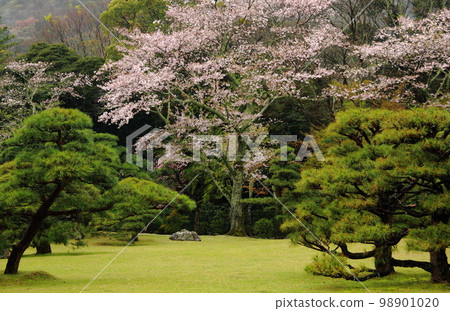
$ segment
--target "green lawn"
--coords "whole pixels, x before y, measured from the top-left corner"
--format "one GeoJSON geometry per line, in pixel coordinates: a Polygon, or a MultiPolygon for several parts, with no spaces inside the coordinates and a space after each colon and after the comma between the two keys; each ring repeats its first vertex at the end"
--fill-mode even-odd
{"type": "MultiPolygon", "coordinates": [[[[183,242],[169,241],[168,236],[158,235],[142,235],[139,242],[125,250],[89,288],[87,292],[264,292],[365,292],[361,285],[356,282],[310,275],[303,270],[317,252],[301,247],[295,247],[287,240],[269,240],[220,236],[202,236],[202,242],[183,242]]],[[[0,276],[0,292],[78,292],[123,248],[124,243],[104,238],[88,240],[89,247],[72,250],[63,246],[53,246],[53,255],[33,256],[33,249],[23,258],[20,267],[21,273],[16,276],[0,276]],[[41,273],[35,271],[46,271],[41,273]]],[[[430,284],[428,274],[419,269],[406,269],[398,268],[396,274],[380,279],[371,279],[364,284],[373,292],[450,292],[449,285],[430,284]]],[[[395,253],[397,258],[411,257],[422,260],[427,260],[427,253],[407,253],[402,245],[395,253]]],[[[7,260],[0,260],[0,270],[4,269],[7,260]]],[[[370,260],[364,263],[370,265],[370,260]]]]}

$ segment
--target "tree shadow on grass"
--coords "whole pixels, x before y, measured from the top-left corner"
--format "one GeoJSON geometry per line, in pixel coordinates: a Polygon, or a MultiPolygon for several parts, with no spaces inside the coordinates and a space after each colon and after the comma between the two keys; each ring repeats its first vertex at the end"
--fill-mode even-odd
{"type": "MultiPolygon", "coordinates": [[[[97,242],[92,245],[97,246],[107,246],[120,247],[124,247],[128,245],[128,242],[124,241],[118,241],[110,240],[112,241],[107,241],[97,242]]],[[[129,245],[130,247],[137,246],[152,246],[158,244],[165,244],[165,243],[153,240],[147,239],[141,239],[138,241],[134,242],[129,245]]]]}
{"type": "Polygon", "coordinates": [[[417,271],[410,271],[401,269],[398,269],[399,271],[388,276],[381,278],[375,278],[365,283],[371,290],[371,287],[375,287],[378,292],[382,291],[385,292],[450,292],[450,284],[444,284],[432,283],[430,279],[430,274],[419,270],[417,271]]]}
{"type": "MultiPolygon", "coordinates": [[[[374,278],[362,283],[372,292],[405,293],[430,292],[450,292],[450,285],[446,284],[438,284],[430,282],[430,276],[427,272],[402,270],[402,271],[391,274],[391,275],[379,278],[374,278]]],[[[316,276],[320,278],[324,278],[324,283],[322,289],[328,292],[366,292],[366,290],[359,284],[355,281],[351,280],[336,279],[330,282],[329,278],[327,282],[325,277],[316,276]]]]}
{"type": "Polygon", "coordinates": [[[61,253],[41,254],[28,254],[23,256],[23,258],[27,258],[46,257],[67,257],[82,256],[86,256],[103,254],[107,254],[110,252],[67,252],[65,253],[61,252],[61,253]]]}

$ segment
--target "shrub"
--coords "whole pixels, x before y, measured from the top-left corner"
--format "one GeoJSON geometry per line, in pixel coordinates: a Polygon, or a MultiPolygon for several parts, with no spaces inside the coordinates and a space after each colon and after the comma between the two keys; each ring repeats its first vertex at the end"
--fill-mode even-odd
{"type": "Polygon", "coordinates": [[[256,236],[263,238],[269,238],[273,237],[274,229],[273,223],[272,221],[268,219],[263,218],[256,221],[256,222],[253,227],[253,231],[256,236]]]}
{"type": "Polygon", "coordinates": [[[228,231],[230,227],[230,223],[228,211],[228,206],[220,204],[216,204],[212,202],[206,202],[199,205],[200,214],[199,219],[198,230],[197,234],[207,235],[211,235],[224,234],[228,231]]]}
{"type": "Polygon", "coordinates": [[[369,271],[369,269],[365,267],[361,267],[355,268],[348,264],[347,258],[342,256],[336,255],[339,261],[335,258],[328,254],[321,254],[320,256],[314,255],[313,262],[305,267],[305,271],[312,274],[316,275],[320,275],[335,278],[339,278],[352,279],[360,273],[369,271]],[[347,268],[343,267],[344,264],[347,268]]]}

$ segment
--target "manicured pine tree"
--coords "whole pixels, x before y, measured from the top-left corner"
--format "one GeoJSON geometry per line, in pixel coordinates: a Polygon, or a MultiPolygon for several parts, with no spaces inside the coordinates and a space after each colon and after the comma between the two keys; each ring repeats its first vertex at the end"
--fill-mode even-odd
{"type": "Polygon", "coordinates": [[[359,278],[363,280],[376,276],[390,275],[395,266],[410,267],[419,267],[441,277],[432,276],[433,281],[445,279],[448,268],[444,250],[448,247],[448,196],[445,190],[448,182],[448,112],[437,109],[420,109],[409,111],[398,111],[357,109],[340,113],[336,116],[336,121],[324,131],[322,142],[328,145],[326,155],[327,161],[321,168],[305,170],[297,187],[301,200],[296,212],[299,219],[309,226],[320,241],[316,240],[308,231],[301,227],[294,221],[285,224],[285,228],[297,228],[297,232],[293,235],[294,240],[303,245],[323,252],[340,250],[341,254],[351,259],[375,258],[375,270],[373,274],[359,278]],[[431,263],[408,260],[404,261],[392,258],[392,247],[407,235],[421,242],[414,245],[431,252],[431,263]],[[373,245],[373,249],[360,253],[350,252],[349,243],[361,243],[373,245]]]}
{"type": "Polygon", "coordinates": [[[25,230],[21,232],[19,239],[13,241],[12,251],[5,270],[5,274],[14,274],[18,272],[19,264],[23,254],[33,241],[47,217],[77,214],[82,211],[87,212],[93,212],[100,204],[101,194],[116,184],[118,179],[115,173],[120,161],[117,153],[110,145],[114,138],[109,135],[97,134],[91,130],[92,122],[89,117],[76,110],[66,110],[58,108],[54,108],[28,118],[24,123],[23,127],[17,131],[13,137],[5,142],[4,146],[13,157],[11,161],[2,164],[0,205],[1,211],[13,218],[19,215],[26,216],[25,230]]]}
{"type": "Polygon", "coordinates": [[[406,196],[398,200],[411,200],[411,205],[405,205],[404,213],[415,218],[416,225],[410,225],[408,245],[413,249],[430,252],[430,265],[411,260],[406,261],[394,260],[395,265],[412,267],[416,266],[421,267],[429,271],[433,282],[450,282],[450,273],[446,250],[450,244],[450,229],[449,225],[450,211],[450,196],[448,192],[450,185],[450,113],[443,109],[417,109],[409,111],[402,111],[386,121],[385,129],[377,139],[379,143],[394,145],[399,152],[386,163],[386,167],[396,167],[395,181],[397,188],[411,189],[406,196]]]}
{"type": "Polygon", "coordinates": [[[89,222],[78,218],[110,210],[113,219],[108,229],[132,230],[136,232],[136,226],[144,223],[156,210],[170,203],[177,208],[194,208],[196,204],[185,196],[177,196],[177,192],[168,189],[151,181],[128,178],[119,182],[119,173],[123,168],[116,145],[117,138],[111,135],[95,133],[92,129],[92,120],[78,110],[54,108],[29,117],[11,139],[3,143],[2,163],[0,167],[0,213],[2,217],[2,225],[0,229],[0,241],[2,248],[12,248],[4,274],[16,274],[23,254],[33,242],[38,242],[41,237],[55,231],[55,240],[59,230],[59,238],[67,239],[71,236],[69,231],[61,236],[60,227],[68,223],[75,225],[89,222]],[[124,216],[130,214],[133,218],[133,226],[124,221],[124,216]]]}

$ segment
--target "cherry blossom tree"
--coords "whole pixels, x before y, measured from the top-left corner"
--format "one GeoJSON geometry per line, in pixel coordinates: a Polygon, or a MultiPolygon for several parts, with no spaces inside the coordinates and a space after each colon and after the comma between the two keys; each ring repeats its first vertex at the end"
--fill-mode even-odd
{"type": "Polygon", "coordinates": [[[327,18],[332,0],[236,0],[222,1],[200,0],[187,3],[173,2],[168,6],[167,17],[172,22],[168,31],[157,30],[151,33],[142,33],[138,30],[121,32],[128,39],[122,48],[123,59],[106,64],[101,71],[108,76],[108,81],[102,87],[107,93],[102,97],[107,109],[100,119],[121,126],[127,123],[138,113],[156,113],[166,124],[166,130],[177,134],[173,140],[180,151],[183,142],[191,140],[194,135],[220,134],[235,137],[235,155],[231,160],[224,156],[213,162],[215,170],[220,163],[221,175],[229,177],[229,182],[221,183],[215,178],[217,185],[230,203],[231,229],[229,235],[245,235],[242,201],[244,179],[268,158],[262,152],[255,155],[248,162],[249,142],[255,142],[259,134],[266,133],[266,125],[259,119],[273,103],[285,98],[308,98],[308,91],[314,87],[314,81],[333,75],[333,70],[324,66],[319,57],[324,50],[343,44],[344,35],[328,22],[327,18]]]}
{"type": "Polygon", "coordinates": [[[334,96],[355,101],[366,101],[378,105],[382,105],[390,102],[410,106],[415,106],[421,104],[447,106],[450,98],[450,10],[445,9],[438,13],[432,14],[425,18],[417,21],[404,17],[399,18],[399,26],[382,29],[378,34],[374,43],[354,48],[354,54],[362,60],[361,66],[356,67],[348,66],[345,70],[344,77],[351,82],[346,85],[336,83],[330,87],[329,93],[334,96]]]}
{"type": "Polygon", "coordinates": [[[81,97],[76,93],[75,88],[90,82],[84,77],[78,76],[72,73],[48,73],[49,64],[41,62],[36,63],[20,62],[12,62],[7,65],[4,73],[0,78],[0,114],[1,118],[0,125],[1,132],[0,137],[0,141],[10,137],[14,130],[18,128],[21,122],[27,117],[49,108],[59,105],[59,100],[62,94],[69,94],[76,97],[81,97]]]}

